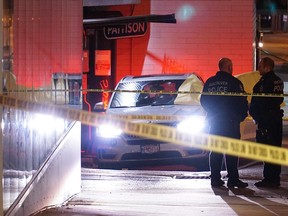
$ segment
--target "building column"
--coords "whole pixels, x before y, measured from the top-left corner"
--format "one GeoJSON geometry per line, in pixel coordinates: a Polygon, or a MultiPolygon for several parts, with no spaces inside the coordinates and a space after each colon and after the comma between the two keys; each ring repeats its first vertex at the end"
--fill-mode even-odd
{"type": "MultiPolygon", "coordinates": [[[[1,15],[0,30],[0,70],[0,94],[2,94],[2,83],[3,77],[3,66],[2,62],[3,56],[3,21],[2,23],[3,17],[3,0],[0,0],[0,13],[2,16],[1,15]]],[[[3,176],[3,147],[2,130],[0,130],[0,178],[1,182],[0,187],[0,214],[1,216],[4,212],[3,211],[3,180],[2,182],[3,176]]],[[[0,104],[0,116],[1,118],[0,123],[2,123],[2,107],[0,104]]]]}

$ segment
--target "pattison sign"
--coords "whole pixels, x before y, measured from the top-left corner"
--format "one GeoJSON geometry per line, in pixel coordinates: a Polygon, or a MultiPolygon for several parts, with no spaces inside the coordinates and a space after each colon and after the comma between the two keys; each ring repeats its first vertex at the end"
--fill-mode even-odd
{"type": "Polygon", "coordinates": [[[104,33],[106,38],[109,39],[123,38],[128,37],[132,37],[141,36],[145,35],[145,34],[147,30],[147,22],[130,22],[126,23],[113,25],[111,25],[104,27],[104,33]]]}

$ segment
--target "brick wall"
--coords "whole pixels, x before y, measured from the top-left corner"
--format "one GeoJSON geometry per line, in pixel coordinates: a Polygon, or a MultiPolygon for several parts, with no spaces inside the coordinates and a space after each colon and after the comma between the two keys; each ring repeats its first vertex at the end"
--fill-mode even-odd
{"type": "MultiPolygon", "coordinates": [[[[117,39],[117,54],[116,81],[119,81],[123,76],[130,75],[141,75],[144,65],[145,57],[147,53],[147,49],[149,41],[150,35],[150,29],[148,24],[148,31],[144,36],[131,38],[121,39],[117,39]]],[[[140,5],[136,5],[128,7],[129,11],[127,10],[127,6],[123,6],[113,7],[113,10],[120,10],[123,16],[127,16],[150,15],[151,5],[151,0],[142,0],[140,5]]]]}
{"type": "Polygon", "coordinates": [[[37,88],[46,86],[51,84],[52,74],[56,72],[69,73],[82,73],[82,21],[83,17],[82,12],[82,1],[76,0],[14,0],[13,29],[14,53],[14,72],[16,76],[16,80],[18,85],[37,88]]]}
{"type": "MultiPolygon", "coordinates": [[[[247,0],[176,0],[142,0],[140,5],[124,7],[122,12],[124,16],[135,15],[164,14],[176,13],[177,24],[151,23],[146,36],[117,40],[117,64],[116,81],[129,74],[133,75],[180,72],[194,71],[200,74],[205,80],[217,71],[217,61],[223,56],[230,57],[234,62],[234,73],[239,74],[253,69],[253,49],[254,29],[253,0],[247,0]]],[[[42,0],[14,0],[14,28],[13,32],[14,38],[14,72],[17,78],[17,84],[32,87],[36,87],[49,85],[51,81],[51,74],[55,72],[74,73],[81,73],[82,69],[82,2],[78,0],[52,0],[48,1],[42,0]]]]}
{"type": "MultiPolygon", "coordinates": [[[[147,50],[140,52],[136,45],[138,41],[143,40],[143,38],[133,38],[133,43],[126,47],[126,52],[133,44],[133,53],[131,66],[126,65],[125,70],[122,70],[123,62],[118,62],[117,74],[122,75],[129,69],[129,73],[137,75],[142,72],[142,74],[171,73],[171,70],[166,70],[167,66],[176,70],[176,72],[183,72],[194,71],[201,75],[204,80],[215,73],[218,69],[218,60],[224,56],[231,58],[234,63],[234,75],[253,70],[254,60],[253,51],[254,29],[254,4],[252,0],[189,0],[191,1],[173,0],[143,0],[141,5],[135,7],[136,12],[142,11],[142,15],[147,13],[156,14],[176,14],[177,24],[150,23],[150,33],[146,35],[147,47],[141,47],[147,50]],[[144,54],[144,61],[141,65],[137,59],[143,58],[144,54]],[[165,61],[165,57],[169,56],[170,62],[165,61]],[[174,65],[182,69],[177,70],[174,65]]],[[[123,51],[124,49],[123,44],[119,39],[118,43],[123,51]]]]}

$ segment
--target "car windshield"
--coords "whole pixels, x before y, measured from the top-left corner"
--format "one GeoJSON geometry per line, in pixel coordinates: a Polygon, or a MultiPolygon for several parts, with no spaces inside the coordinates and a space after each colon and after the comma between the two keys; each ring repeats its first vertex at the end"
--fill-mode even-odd
{"type": "Polygon", "coordinates": [[[177,92],[179,87],[186,80],[182,79],[178,80],[166,80],[142,81],[132,82],[134,81],[128,82],[120,83],[117,88],[117,90],[121,90],[130,91],[132,92],[116,92],[113,97],[111,103],[110,108],[138,107],[147,106],[154,106],[169,105],[173,104],[177,94],[173,94],[172,92],[177,92]],[[165,93],[157,93],[162,90],[165,93]],[[138,92],[142,90],[144,92],[138,92]],[[171,92],[171,93],[166,92],[171,92]]]}

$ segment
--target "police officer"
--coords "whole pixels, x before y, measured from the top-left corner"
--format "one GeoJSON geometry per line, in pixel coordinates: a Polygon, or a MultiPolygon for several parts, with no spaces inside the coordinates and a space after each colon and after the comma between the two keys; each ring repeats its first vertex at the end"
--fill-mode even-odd
{"type": "MultiPolygon", "coordinates": [[[[257,125],[256,138],[256,142],[262,143],[274,146],[281,147],[282,145],[282,124],[283,111],[280,107],[284,99],[283,97],[271,97],[271,93],[272,94],[283,94],[283,87],[284,89],[283,81],[273,72],[274,66],[274,61],[270,58],[266,57],[261,59],[258,66],[258,70],[261,76],[260,80],[256,83],[253,89],[253,93],[265,93],[270,94],[269,97],[256,96],[256,95],[252,97],[250,106],[249,110],[249,114],[253,117],[254,121],[257,125]]],[[[263,175],[264,179],[260,181],[255,183],[255,186],[260,187],[276,187],[280,186],[280,179],[281,167],[282,166],[264,162],[264,166],[263,175]]]]}
{"type": "MultiPolygon", "coordinates": [[[[202,94],[200,100],[202,106],[207,113],[207,117],[210,127],[209,133],[211,134],[240,139],[240,123],[248,116],[248,104],[246,96],[232,96],[222,95],[224,96],[216,95],[202,94]]],[[[243,83],[232,75],[233,69],[232,61],[228,58],[222,58],[219,62],[219,71],[213,76],[208,79],[204,84],[203,93],[244,93],[243,83]]],[[[228,178],[227,187],[233,187],[244,188],[249,185],[239,179],[238,166],[238,157],[227,155],[225,157],[226,166],[228,174],[228,178]]],[[[216,187],[224,186],[224,182],[221,178],[221,170],[223,158],[223,154],[211,151],[209,156],[209,160],[211,173],[211,186],[216,187]]]]}

